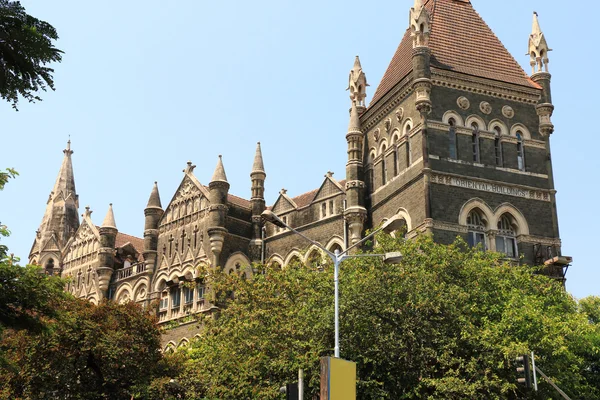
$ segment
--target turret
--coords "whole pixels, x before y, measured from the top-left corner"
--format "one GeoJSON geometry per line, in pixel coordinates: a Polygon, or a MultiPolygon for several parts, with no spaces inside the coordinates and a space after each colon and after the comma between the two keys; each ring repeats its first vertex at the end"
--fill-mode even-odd
{"type": "Polygon", "coordinates": [[[262,229],[263,225],[262,221],[261,214],[265,209],[264,188],[264,184],[266,177],[260,143],[258,141],[251,173],[250,175],[252,184],[251,190],[252,220],[252,239],[250,243],[250,251],[251,259],[255,261],[261,260],[263,243],[262,238],[262,229]]]}
{"type": "Polygon", "coordinates": [[[227,202],[228,191],[230,186],[227,180],[222,160],[222,156],[219,154],[219,159],[209,186],[210,205],[209,212],[209,222],[207,231],[210,241],[212,256],[212,263],[214,267],[218,266],[220,261],[220,255],[222,251],[225,236],[228,232],[225,226],[225,221],[228,209],[227,202]]]}
{"type": "Polygon", "coordinates": [[[63,150],[64,156],[54,187],[49,196],[46,209],[29,256],[29,262],[38,264],[46,268],[48,273],[60,273],[62,264],[62,256],[64,248],[68,241],[75,233],[79,227],[78,196],[76,191],[71,157],[73,153],[70,146],[72,142],[68,141],[67,148],[63,150]]]}
{"type": "Polygon", "coordinates": [[[431,101],[430,96],[432,84],[431,80],[430,59],[431,53],[428,46],[430,36],[431,24],[430,13],[424,6],[422,0],[415,0],[414,5],[409,14],[409,25],[413,42],[412,62],[413,66],[413,88],[416,94],[416,99],[415,104],[423,120],[431,111],[431,101]]]}
{"type": "Polygon", "coordinates": [[[99,230],[100,238],[100,247],[98,253],[98,265],[97,272],[100,292],[106,297],[107,292],[111,277],[114,270],[114,253],[116,238],[118,232],[115,221],[112,204],[110,204],[104,220],[99,230]]]}
{"type": "Polygon", "coordinates": [[[146,207],[144,210],[145,219],[144,234],[144,248],[143,257],[149,271],[153,271],[156,264],[158,245],[159,229],[159,222],[164,212],[161,203],[157,183],[155,181],[146,207]]]}
{"type": "Polygon", "coordinates": [[[532,32],[529,38],[528,54],[530,55],[530,64],[532,68],[532,80],[539,84],[542,88],[542,93],[540,103],[536,106],[536,110],[539,117],[540,127],[540,133],[544,136],[548,136],[554,131],[554,127],[551,121],[551,117],[554,109],[551,96],[551,76],[548,70],[549,59],[548,52],[551,51],[541,30],[538,18],[538,14],[534,11],[533,20],[532,32]]]}
{"type": "MultiPolygon", "coordinates": [[[[364,138],[359,117],[359,103],[364,100],[364,93],[360,91],[351,96],[350,122],[346,137],[348,146],[348,160],[346,166],[346,192],[347,206],[344,212],[344,216],[348,224],[350,241],[352,245],[361,240],[367,213],[364,203],[364,193],[365,185],[363,175],[363,148],[364,138]]],[[[355,71],[357,65],[361,66],[357,56],[354,67],[350,74],[350,81],[349,86],[351,89],[355,86],[354,78],[356,78],[355,71]]],[[[367,86],[365,75],[360,69],[362,78],[359,81],[363,89],[367,86]]]]}

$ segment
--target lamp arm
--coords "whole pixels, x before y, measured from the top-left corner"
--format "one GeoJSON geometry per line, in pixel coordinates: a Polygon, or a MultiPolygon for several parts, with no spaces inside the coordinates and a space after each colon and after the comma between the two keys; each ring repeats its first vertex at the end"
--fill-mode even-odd
{"type": "Polygon", "coordinates": [[[305,239],[326,253],[335,263],[336,256],[319,243],[311,239],[302,233],[293,228],[284,222],[282,221],[286,228],[305,239]]]}

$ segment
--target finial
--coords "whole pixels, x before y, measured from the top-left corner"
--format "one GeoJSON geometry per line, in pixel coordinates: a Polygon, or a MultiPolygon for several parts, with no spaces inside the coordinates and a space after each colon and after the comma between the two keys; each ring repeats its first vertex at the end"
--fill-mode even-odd
{"type": "Polygon", "coordinates": [[[334,173],[335,172],[329,171],[325,174],[325,177],[329,178],[333,177],[334,173]]]}
{"type": "Polygon", "coordinates": [[[361,107],[365,107],[366,89],[369,85],[367,82],[365,73],[363,71],[358,54],[355,58],[353,67],[349,75],[349,82],[348,86],[346,90],[350,90],[350,98],[352,102],[357,104],[357,106],[361,107]]]}
{"type": "Polygon", "coordinates": [[[279,193],[282,195],[288,194],[287,193],[287,189],[283,188],[282,188],[279,193]]]}
{"type": "Polygon", "coordinates": [[[539,23],[538,13],[534,11],[533,13],[532,32],[529,39],[528,54],[530,57],[530,64],[532,68],[532,74],[545,71],[548,72],[548,65],[549,63],[548,52],[553,50],[549,48],[539,23]]]}
{"type": "Polygon", "coordinates": [[[65,155],[69,155],[69,156],[73,154],[73,150],[72,152],[71,147],[70,134],[69,136],[69,140],[67,142],[67,148],[63,150],[63,152],[65,155]]]}
{"type": "Polygon", "coordinates": [[[265,174],[264,166],[261,148],[260,142],[257,142],[257,145],[254,159],[251,174],[260,173],[265,174]]]}
{"type": "Polygon", "coordinates": [[[187,163],[186,168],[181,172],[184,172],[186,174],[191,174],[195,168],[196,166],[197,165],[193,165],[191,161],[187,161],[187,163]]]}
{"type": "Polygon", "coordinates": [[[93,211],[91,210],[89,205],[85,207],[85,211],[83,215],[81,216],[85,218],[87,217],[90,217],[93,211]]]}

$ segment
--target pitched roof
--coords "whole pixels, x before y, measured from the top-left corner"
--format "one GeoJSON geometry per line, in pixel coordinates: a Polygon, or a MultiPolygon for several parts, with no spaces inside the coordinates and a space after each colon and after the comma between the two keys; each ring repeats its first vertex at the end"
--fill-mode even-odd
{"type": "Polygon", "coordinates": [[[251,208],[251,203],[250,201],[234,195],[230,194],[228,194],[227,201],[232,204],[242,207],[247,208],[251,208]]]}
{"type": "Polygon", "coordinates": [[[144,239],[118,232],[116,237],[115,244],[115,248],[121,247],[128,243],[128,242],[132,244],[135,249],[141,254],[144,250],[144,239]]]}
{"type": "MultiPolygon", "coordinates": [[[[292,199],[296,204],[299,208],[301,208],[310,205],[319,191],[320,187],[318,188],[313,190],[292,198],[292,199]]],[[[342,181],[337,181],[340,186],[343,187],[345,186],[346,180],[340,180],[342,181]]]]}
{"type": "MultiPolygon", "coordinates": [[[[436,68],[449,70],[471,75],[533,88],[541,88],[531,80],[485,22],[475,10],[469,0],[426,0],[425,7],[431,14],[431,29],[429,43],[431,51],[431,66],[436,68]]],[[[372,99],[371,105],[375,104],[381,98],[412,71],[412,41],[409,28],[407,29],[372,99]]]]}

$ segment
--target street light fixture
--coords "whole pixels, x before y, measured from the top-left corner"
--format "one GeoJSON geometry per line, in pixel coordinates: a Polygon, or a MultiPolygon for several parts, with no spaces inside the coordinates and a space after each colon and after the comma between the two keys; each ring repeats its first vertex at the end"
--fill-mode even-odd
{"type": "Polygon", "coordinates": [[[383,254],[366,254],[350,255],[347,253],[378,233],[382,231],[390,233],[401,228],[404,224],[404,220],[398,216],[395,216],[385,222],[382,226],[371,233],[358,242],[341,252],[336,249],[333,253],[317,242],[311,239],[302,233],[296,230],[281,220],[276,214],[269,210],[265,210],[261,215],[264,220],[273,224],[279,227],[288,229],[292,232],[302,237],[326,253],[332,260],[334,264],[334,314],[335,336],[334,357],[339,358],[340,347],[339,346],[339,267],[342,262],[348,258],[381,257],[386,264],[393,264],[402,261],[402,254],[399,252],[391,252],[383,254]]]}

